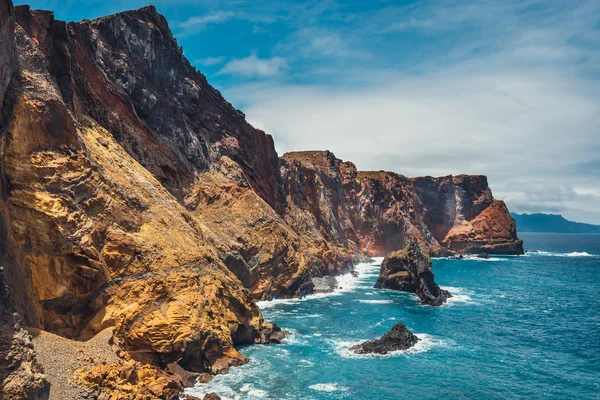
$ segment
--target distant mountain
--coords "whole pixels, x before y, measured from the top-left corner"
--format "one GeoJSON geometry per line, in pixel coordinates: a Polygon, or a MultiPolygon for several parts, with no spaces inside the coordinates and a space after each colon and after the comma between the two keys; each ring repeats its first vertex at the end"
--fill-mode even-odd
{"type": "Polygon", "coordinates": [[[562,215],[535,213],[537,214],[521,214],[511,213],[511,215],[516,221],[518,232],[536,232],[559,233],[600,233],[600,225],[595,225],[570,221],[566,219],[562,215]]]}

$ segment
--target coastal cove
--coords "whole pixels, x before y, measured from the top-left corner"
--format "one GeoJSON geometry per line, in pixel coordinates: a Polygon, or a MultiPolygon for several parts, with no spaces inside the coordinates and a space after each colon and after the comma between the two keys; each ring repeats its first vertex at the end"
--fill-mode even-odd
{"type": "Polygon", "coordinates": [[[312,295],[305,298],[260,302],[259,306],[267,319],[291,331],[291,336],[281,345],[255,345],[242,347],[241,351],[251,359],[249,364],[231,369],[229,374],[215,377],[214,381],[188,389],[187,393],[201,397],[204,393],[216,392],[224,399],[332,399],[463,398],[468,399],[501,398],[597,398],[600,388],[597,378],[600,373],[600,305],[596,296],[600,291],[600,235],[563,235],[523,234],[527,253],[524,257],[493,256],[488,260],[469,258],[461,260],[433,259],[436,282],[455,296],[443,307],[420,306],[414,294],[373,289],[382,258],[357,266],[358,278],[347,275],[339,277],[339,289],[333,293],[312,295]],[[402,322],[421,339],[413,349],[384,356],[352,355],[347,348],[360,341],[380,337],[398,322],[402,322]]]}

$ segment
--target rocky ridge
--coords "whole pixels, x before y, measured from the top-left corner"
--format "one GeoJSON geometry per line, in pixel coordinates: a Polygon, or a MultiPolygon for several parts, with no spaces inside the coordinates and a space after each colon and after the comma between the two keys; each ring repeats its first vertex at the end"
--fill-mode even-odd
{"type": "Polygon", "coordinates": [[[234,348],[238,344],[280,342],[282,331],[265,321],[253,299],[299,296],[314,291],[312,278],[338,274],[367,256],[383,254],[403,247],[413,236],[422,239],[431,253],[463,252],[518,253],[523,251],[505,204],[492,198],[485,177],[408,178],[391,172],[359,172],[351,162],[342,162],[329,152],[298,152],[278,157],[271,137],[247,123],[242,113],[231,106],[184,57],[163,16],[152,6],[92,20],[68,23],[54,19],[52,12],[12,6],[10,0],[0,0],[0,263],[16,309],[26,325],[83,341],[112,326],[115,344],[133,360],[163,368],[174,362],[189,371],[221,373],[248,360],[234,348]]]}
{"type": "Polygon", "coordinates": [[[430,177],[408,178],[397,173],[382,171],[358,171],[353,163],[339,160],[330,151],[288,152],[281,157],[281,172],[288,205],[286,220],[298,230],[308,233],[314,242],[330,249],[336,255],[338,248],[347,249],[348,254],[375,256],[383,255],[406,246],[412,238],[419,238],[433,255],[448,255],[454,253],[468,253],[523,254],[522,241],[516,237],[516,225],[512,219],[504,202],[494,199],[485,176],[477,175],[461,175],[436,178],[430,177]]]}

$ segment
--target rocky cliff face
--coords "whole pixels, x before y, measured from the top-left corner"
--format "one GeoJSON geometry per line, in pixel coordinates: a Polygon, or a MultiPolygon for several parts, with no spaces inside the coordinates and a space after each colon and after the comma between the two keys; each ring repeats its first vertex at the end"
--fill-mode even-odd
{"type": "Polygon", "coordinates": [[[271,137],[249,125],[241,112],[233,108],[184,57],[165,20],[152,6],[97,19],[71,23],[55,20],[51,12],[12,6],[9,0],[0,0],[0,260],[17,309],[26,324],[72,338],[85,339],[108,327],[114,327],[115,342],[134,359],[163,366],[175,361],[188,370],[222,372],[247,360],[233,348],[236,344],[270,341],[276,328],[265,322],[252,299],[301,295],[313,291],[312,277],[340,273],[365,255],[378,255],[403,247],[412,236],[422,238],[433,252],[460,251],[521,252],[513,222],[502,203],[493,199],[483,177],[408,178],[389,172],[358,172],[352,163],[339,161],[329,152],[288,153],[279,160],[271,137]]]}
{"type": "Polygon", "coordinates": [[[335,250],[335,246],[350,250],[350,254],[383,255],[406,246],[412,238],[420,238],[427,246],[432,254],[441,255],[453,252],[484,252],[506,254],[522,254],[522,241],[517,238],[515,224],[503,202],[494,199],[485,176],[460,175],[437,178],[428,177],[410,178],[391,172],[380,171],[368,172],[358,171],[353,163],[340,161],[329,151],[288,152],[282,156],[281,170],[289,209],[287,219],[290,224],[305,232],[311,232],[311,237],[315,242],[324,241],[335,250]]]}
{"type": "MultiPolygon", "coordinates": [[[[197,208],[201,197],[195,192],[196,203],[191,205],[186,196],[199,189],[201,171],[205,180],[220,176],[218,170],[229,163],[236,174],[231,180],[238,184],[234,191],[276,214],[268,202],[275,203],[279,196],[276,169],[267,166],[278,162],[269,138],[243,122],[243,117],[226,103],[183,58],[163,19],[152,7],[92,21],[68,24],[54,20],[51,12],[30,10],[25,6],[15,8],[3,1],[1,45],[16,56],[2,59],[3,89],[0,186],[0,213],[1,261],[17,307],[26,324],[73,338],[86,338],[109,326],[115,326],[115,341],[137,359],[161,365],[174,361],[191,370],[226,370],[228,366],[247,362],[233,347],[237,343],[268,342],[272,327],[265,322],[244,286],[220,259],[219,235],[211,232],[197,208]],[[147,102],[170,103],[169,110],[162,118],[154,119],[161,110],[143,111],[145,92],[147,102]],[[209,143],[208,131],[227,144],[203,153],[203,143],[209,143]],[[255,155],[244,156],[240,142],[255,155]],[[135,85],[148,81],[148,89],[135,85]],[[243,157],[239,164],[232,160],[243,157]]],[[[221,185],[221,193],[231,189],[221,185]]]]}

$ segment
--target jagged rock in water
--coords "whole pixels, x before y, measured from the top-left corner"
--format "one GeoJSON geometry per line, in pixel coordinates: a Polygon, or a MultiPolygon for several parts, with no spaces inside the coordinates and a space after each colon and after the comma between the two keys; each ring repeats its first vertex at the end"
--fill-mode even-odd
{"type": "Polygon", "coordinates": [[[8,291],[5,287],[3,270],[0,266],[0,399],[18,399],[41,400],[49,398],[50,387],[41,367],[36,359],[35,350],[32,344],[31,337],[20,325],[20,319],[14,310],[8,291]]]}
{"type": "Polygon", "coordinates": [[[414,238],[404,249],[390,253],[385,258],[382,263],[380,273],[375,285],[375,288],[389,289],[416,293],[422,304],[435,306],[439,306],[446,302],[446,299],[453,296],[447,291],[442,289],[435,283],[431,260],[427,250],[423,243],[414,238]]]}
{"type": "Polygon", "coordinates": [[[393,327],[391,331],[383,335],[381,338],[373,340],[369,340],[353,346],[348,349],[351,351],[360,354],[387,354],[394,351],[405,350],[415,345],[418,342],[419,338],[409,331],[404,324],[400,322],[393,327]]]}

